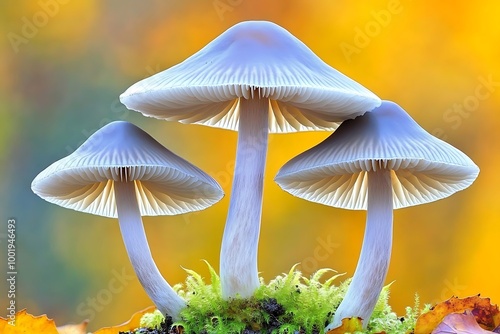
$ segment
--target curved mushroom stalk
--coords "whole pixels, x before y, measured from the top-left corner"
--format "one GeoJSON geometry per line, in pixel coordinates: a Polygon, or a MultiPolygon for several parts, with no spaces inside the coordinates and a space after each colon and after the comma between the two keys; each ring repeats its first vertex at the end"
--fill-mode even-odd
{"type": "Polygon", "coordinates": [[[169,315],[175,320],[186,305],[185,301],[179,297],[161,275],[152,258],[142,222],[141,216],[173,215],[204,209],[219,201],[224,194],[219,184],[205,172],[168,150],[143,130],[128,122],[119,121],[109,123],[91,136],[72,154],[52,164],[39,174],[32,182],[32,189],[36,194],[50,202],[75,210],[112,218],[118,218],[126,249],[135,271],[143,287],[161,312],[169,315]]]}
{"type": "Polygon", "coordinates": [[[224,298],[234,297],[238,295],[243,298],[250,297],[259,286],[257,263],[257,253],[262,209],[263,179],[267,151],[268,131],[268,119],[269,99],[257,97],[250,99],[240,98],[240,109],[239,132],[235,169],[230,204],[222,242],[220,260],[220,273],[222,293],[224,298]]]}
{"type": "Polygon", "coordinates": [[[390,260],[392,244],[393,220],[393,205],[391,175],[391,170],[382,169],[372,172],[368,172],[368,187],[367,220],[363,243],[359,260],[352,281],[344,298],[333,317],[333,321],[327,327],[327,331],[340,326],[343,318],[360,317],[365,329],[383,287],[390,260]]]}
{"type": "Polygon", "coordinates": [[[171,316],[174,320],[178,319],[179,312],[186,306],[185,301],[180,297],[177,294],[162,276],[157,267],[153,259],[148,245],[137,200],[135,182],[133,181],[114,181],[114,189],[119,225],[128,255],[138,279],[148,295],[162,314],[171,316]]]}

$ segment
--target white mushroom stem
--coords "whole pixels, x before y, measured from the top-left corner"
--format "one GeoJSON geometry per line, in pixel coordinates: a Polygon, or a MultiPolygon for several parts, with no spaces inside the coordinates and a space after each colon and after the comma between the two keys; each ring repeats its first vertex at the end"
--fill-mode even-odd
{"type": "Polygon", "coordinates": [[[269,99],[255,97],[251,99],[240,98],[239,106],[240,112],[238,140],[235,169],[230,204],[222,242],[220,260],[220,274],[222,294],[225,299],[239,295],[243,298],[251,297],[259,285],[257,265],[257,253],[262,209],[263,179],[267,151],[269,99]]]}
{"type": "Polygon", "coordinates": [[[152,257],[146,236],[136,196],[134,181],[114,181],[114,190],[118,216],[121,232],[130,261],[141,284],[150,298],[162,314],[170,316],[177,321],[180,310],[186,306],[185,301],[180,297],[177,294],[162,276],[157,267],[152,257]]]}
{"type": "Polygon", "coordinates": [[[332,329],[341,325],[342,318],[359,317],[363,320],[363,327],[366,328],[383,286],[389,266],[392,244],[393,220],[393,205],[391,175],[389,170],[382,169],[374,172],[368,172],[368,195],[366,228],[362,247],[356,270],[346,295],[334,315],[332,323],[326,329],[332,329]]]}

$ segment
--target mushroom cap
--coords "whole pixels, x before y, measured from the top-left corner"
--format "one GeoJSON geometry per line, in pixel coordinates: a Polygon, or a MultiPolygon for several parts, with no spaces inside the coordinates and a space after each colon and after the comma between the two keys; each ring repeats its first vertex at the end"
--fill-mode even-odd
{"type": "Polygon", "coordinates": [[[325,63],[304,44],[282,27],[268,21],[247,21],[234,25],[199,51],[181,63],[132,85],[119,98],[130,109],[139,111],[147,116],[185,123],[195,123],[234,130],[238,130],[239,110],[238,102],[240,97],[249,98],[257,94],[262,98],[269,98],[269,132],[287,132],[335,129],[341,121],[358,116],[380,105],[380,99],[370,91],[325,63]]]}
{"type": "Polygon", "coordinates": [[[449,144],[431,135],[419,126],[403,109],[393,102],[383,101],[380,107],[354,119],[343,122],[335,132],[321,143],[289,161],[280,169],[275,180],[284,190],[298,197],[330,206],[358,210],[367,208],[367,172],[374,171],[383,168],[391,170],[394,209],[431,202],[448,196],[471,185],[478,175],[479,169],[469,157],[449,144]]]}
{"type": "Polygon", "coordinates": [[[223,196],[223,191],[215,180],[198,168],[168,150],[140,128],[128,122],[118,121],[108,124],[96,132],[83,144],[69,156],[57,161],[36,176],[32,183],[32,191],[49,202],[80,211],[108,217],[117,217],[113,181],[134,181],[141,216],[172,215],[204,209],[219,201],[223,196]]]}

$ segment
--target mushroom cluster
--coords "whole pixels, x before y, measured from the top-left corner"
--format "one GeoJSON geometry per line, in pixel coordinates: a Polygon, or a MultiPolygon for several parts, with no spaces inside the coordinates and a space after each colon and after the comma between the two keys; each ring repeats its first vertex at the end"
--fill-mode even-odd
{"type": "MultiPolygon", "coordinates": [[[[220,271],[222,298],[250,298],[259,286],[257,254],[262,212],[264,172],[266,162],[268,134],[318,130],[335,131],[324,142],[294,158],[282,167],[274,180],[286,191],[301,198],[335,207],[368,211],[364,241],[356,272],[344,299],[334,315],[328,328],[339,326],[343,318],[361,317],[366,326],[382,288],[388,268],[392,244],[392,209],[434,201],[468,187],[478,175],[479,169],[465,154],[427,133],[401,108],[392,102],[382,101],[370,91],[325,63],[299,40],[282,27],[267,21],[248,21],[234,25],[196,53],[177,65],[132,85],[119,98],[124,105],[147,116],[170,121],[199,124],[238,131],[236,161],[229,208],[221,244],[220,271]]],[[[50,165],[35,178],[32,184],[33,192],[48,201],[75,210],[118,219],[126,250],[138,278],[148,295],[162,313],[176,320],[186,304],[163,278],[152,258],[140,216],[178,214],[207,208],[223,198],[223,191],[213,178],[168,150],[141,129],[129,122],[111,122],[99,130],[72,154],[50,165]]]]}

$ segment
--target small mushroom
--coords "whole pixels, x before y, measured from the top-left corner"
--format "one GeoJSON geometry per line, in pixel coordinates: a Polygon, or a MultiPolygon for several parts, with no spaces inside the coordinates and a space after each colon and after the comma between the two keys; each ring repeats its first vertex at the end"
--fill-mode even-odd
{"type": "Polygon", "coordinates": [[[169,151],[140,128],[128,122],[119,121],[108,124],[96,132],[72,154],[52,164],[39,174],[32,182],[32,191],[49,202],[68,208],[101,216],[118,218],[123,239],[130,260],[138,278],[148,295],[162,313],[177,318],[180,310],[186,305],[161,275],[151,255],[142,222],[141,216],[173,215],[193,211],[201,210],[219,201],[223,196],[223,191],[215,180],[193,165],[169,151]]]}
{"type": "Polygon", "coordinates": [[[328,329],[340,326],[342,318],[361,317],[365,328],[373,311],[383,285],[389,265],[392,243],[393,209],[422,204],[444,198],[471,185],[478,175],[479,169],[467,156],[457,149],[426,132],[397,104],[384,100],[381,106],[355,119],[346,121],[330,136],[320,144],[294,158],[283,166],[278,173],[275,180],[286,191],[298,197],[330,206],[356,210],[367,210],[366,226],[362,249],[354,276],[345,297],[336,312],[328,329]]]}
{"type": "Polygon", "coordinates": [[[139,111],[145,115],[171,121],[200,124],[239,131],[235,168],[230,205],[221,247],[220,272],[223,297],[227,298],[237,296],[250,297],[259,285],[257,265],[257,253],[262,207],[263,179],[267,150],[268,133],[281,133],[317,130],[333,130],[344,120],[358,116],[380,104],[380,99],[364,87],[332,68],[315,55],[309,48],[283,28],[273,23],[264,21],[248,21],[237,24],[226,31],[199,51],[181,63],[131,86],[120,96],[120,100],[130,109],[139,111]]]}

